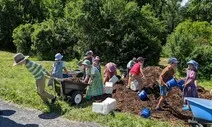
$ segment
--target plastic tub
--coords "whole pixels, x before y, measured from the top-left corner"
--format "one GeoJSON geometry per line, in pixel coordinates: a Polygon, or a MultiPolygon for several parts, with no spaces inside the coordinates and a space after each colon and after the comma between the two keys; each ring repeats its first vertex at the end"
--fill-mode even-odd
{"type": "Polygon", "coordinates": [[[144,101],[145,100],[147,99],[147,94],[143,89],[138,95],[140,99],[144,101]]]}
{"type": "Polygon", "coordinates": [[[113,82],[114,85],[118,80],[119,80],[115,74],[109,81],[109,82],[113,82]]]}
{"type": "Polygon", "coordinates": [[[173,78],[172,79],[166,82],[166,83],[170,89],[171,88],[174,87],[178,85],[177,81],[173,78]]]}

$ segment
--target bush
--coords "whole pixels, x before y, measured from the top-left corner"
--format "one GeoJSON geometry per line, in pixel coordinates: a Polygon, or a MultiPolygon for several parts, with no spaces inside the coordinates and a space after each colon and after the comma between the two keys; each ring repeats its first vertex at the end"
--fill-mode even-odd
{"type": "Polygon", "coordinates": [[[22,25],[18,26],[15,30],[14,28],[13,35],[14,36],[12,36],[14,40],[13,40],[15,47],[16,45],[17,52],[22,52],[24,54],[31,54],[33,53],[29,51],[31,51],[32,40],[31,42],[31,34],[33,33],[34,29],[33,30],[33,25],[29,24],[24,24],[26,25],[22,25]]]}
{"type": "MultiPolygon", "coordinates": [[[[194,56],[198,55],[198,58],[199,58],[203,58],[203,62],[205,60],[207,59],[205,57],[209,57],[209,53],[207,51],[200,53],[202,51],[198,51],[206,48],[204,47],[206,46],[210,47],[212,44],[212,25],[211,25],[207,22],[193,22],[189,20],[186,21],[181,23],[177,26],[175,30],[168,38],[166,46],[163,51],[167,53],[165,54],[170,57],[170,56],[174,56],[178,58],[180,62],[179,65],[179,69],[182,73],[183,72],[183,68],[187,67],[187,61],[192,58],[196,58],[194,56]],[[208,54],[207,56],[203,56],[207,54],[208,54]]],[[[211,76],[207,74],[210,72],[203,71],[206,69],[202,69],[200,68],[201,77],[204,77],[207,78],[211,76]]],[[[208,65],[202,64],[205,65],[205,68],[210,68],[211,65],[209,63],[208,65]]],[[[199,59],[195,59],[197,61],[199,61],[199,59]]],[[[200,59],[200,63],[201,63],[202,60],[200,59]]],[[[207,50],[211,51],[210,49],[207,50]]]]}
{"type": "Polygon", "coordinates": [[[27,54],[32,53],[30,54],[35,55],[41,60],[52,60],[54,56],[57,52],[64,54],[64,58],[67,59],[78,58],[79,56],[78,54],[73,48],[77,41],[77,40],[71,26],[64,20],[63,19],[59,19],[54,21],[52,20],[45,21],[41,23],[37,23],[32,25],[28,24],[22,25],[15,29],[13,35],[14,42],[17,47],[17,51],[27,54]]]}
{"type": "Polygon", "coordinates": [[[65,13],[66,18],[70,21],[74,21],[77,27],[77,32],[79,36],[80,40],[78,44],[81,48],[81,52],[87,49],[94,49],[94,52],[101,56],[103,60],[107,61],[112,61],[116,63],[120,66],[126,66],[127,61],[132,59],[132,57],[142,56],[147,58],[147,64],[152,65],[158,63],[160,55],[161,47],[161,42],[159,37],[164,30],[164,26],[155,16],[151,9],[151,5],[144,6],[141,10],[138,6],[136,2],[128,2],[125,0],[115,0],[111,1],[105,0],[86,0],[82,2],[79,1],[75,2],[72,1],[66,6],[65,13]]]}

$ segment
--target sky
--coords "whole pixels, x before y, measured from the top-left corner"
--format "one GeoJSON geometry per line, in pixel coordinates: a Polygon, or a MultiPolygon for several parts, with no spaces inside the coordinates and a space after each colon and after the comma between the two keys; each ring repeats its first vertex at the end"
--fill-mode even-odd
{"type": "Polygon", "coordinates": [[[183,0],[181,4],[181,6],[183,6],[189,1],[187,0],[183,0]]]}

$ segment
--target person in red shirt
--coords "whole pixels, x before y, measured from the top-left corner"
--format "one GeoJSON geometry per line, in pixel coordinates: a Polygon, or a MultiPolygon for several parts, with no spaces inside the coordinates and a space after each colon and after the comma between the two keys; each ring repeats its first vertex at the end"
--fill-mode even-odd
{"type": "Polygon", "coordinates": [[[141,78],[144,78],[145,80],[145,76],[144,76],[142,68],[143,68],[144,60],[146,60],[142,57],[138,57],[137,59],[137,63],[132,67],[129,73],[128,85],[125,87],[130,88],[131,82],[135,80],[137,80],[139,84],[140,88],[141,91],[142,82],[141,84],[141,78]]]}

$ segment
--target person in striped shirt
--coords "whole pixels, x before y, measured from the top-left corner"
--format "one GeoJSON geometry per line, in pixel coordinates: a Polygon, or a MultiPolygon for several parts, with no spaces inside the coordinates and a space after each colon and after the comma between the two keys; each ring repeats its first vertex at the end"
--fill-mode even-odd
{"type": "Polygon", "coordinates": [[[45,91],[45,75],[51,75],[48,72],[43,66],[28,59],[29,56],[25,56],[21,53],[17,53],[14,57],[14,62],[13,66],[20,65],[25,65],[28,70],[34,77],[36,81],[37,92],[38,94],[44,102],[48,104],[49,103],[48,99],[51,99],[51,104],[54,104],[57,98],[57,97],[52,95],[45,91]]]}

